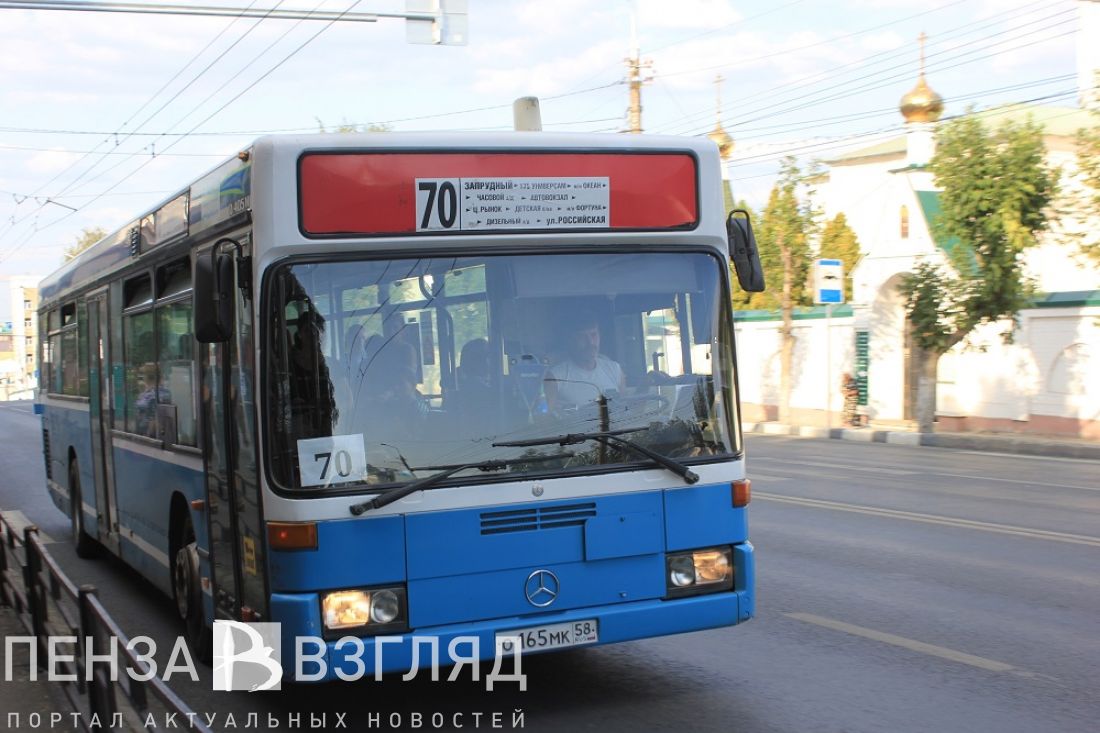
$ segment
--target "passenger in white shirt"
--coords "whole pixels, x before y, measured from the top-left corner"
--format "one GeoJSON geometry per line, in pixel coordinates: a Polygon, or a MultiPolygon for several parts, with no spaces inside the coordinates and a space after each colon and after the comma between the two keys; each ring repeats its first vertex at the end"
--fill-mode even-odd
{"type": "Polygon", "coordinates": [[[622,392],[625,386],[622,368],[617,362],[600,354],[600,333],[598,322],[594,316],[586,316],[574,322],[566,335],[567,359],[551,367],[546,374],[544,386],[549,407],[554,410],[569,406],[589,404],[614,391],[622,392]]]}

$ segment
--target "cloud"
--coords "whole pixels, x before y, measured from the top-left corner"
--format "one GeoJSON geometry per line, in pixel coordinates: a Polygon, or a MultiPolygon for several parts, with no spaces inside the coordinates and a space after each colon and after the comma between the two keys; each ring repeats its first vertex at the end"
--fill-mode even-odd
{"type": "Polygon", "coordinates": [[[52,174],[64,169],[73,163],[80,156],[76,154],[59,150],[51,150],[37,153],[28,157],[23,167],[27,172],[38,174],[52,174]]]}
{"type": "Polygon", "coordinates": [[[743,16],[733,8],[729,0],[678,0],[674,2],[667,0],[638,0],[637,8],[639,31],[650,28],[713,29],[729,25],[741,20],[743,16]]]}
{"type": "MultiPolygon", "coordinates": [[[[575,54],[560,56],[526,67],[511,66],[480,71],[472,86],[476,93],[504,96],[522,94],[532,94],[547,96],[574,90],[581,81],[592,76],[594,70],[605,68],[613,69],[622,57],[622,45],[616,41],[604,40],[575,54]]],[[[594,85],[605,79],[592,79],[594,85]]]]}
{"type": "Polygon", "coordinates": [[[915,39],[906,39],[902,35],[895,31],[884,31],[875,33],[866,34],[860,37],[859,44],[860,48],[866,51],[875,52],[880,52],[893,50],[901,48],[907,44],[911,44],[914,51],[914,58],[916,58],[916,53],[917,45],[915,39]]]}

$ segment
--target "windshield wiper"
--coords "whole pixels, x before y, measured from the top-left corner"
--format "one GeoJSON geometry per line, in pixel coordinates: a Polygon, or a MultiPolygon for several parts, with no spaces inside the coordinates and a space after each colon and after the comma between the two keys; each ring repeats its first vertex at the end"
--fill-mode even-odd
{"type": "Polygon", "coordinates": [[[416,492],[434,485],[447,478],[464,470],[475,469],[485,472],[499,471],[509,466],[524,463],[538,463],[572,457],[576,454],[569,452],[563,452],[554,455],[536,456],[523,456],[505,459],[436,466],[428,466],[409,469],[413,471],[434,470],[438,472],[426,477],[398,487],[381,492],[369,501],[354,505],[349,508],[352,515],[358,516],[372,509],[378,509],[416,492]]]}
{"type": "Polygon", "coordinates": [[[630,433],[644,431],[650,428],[636,428],[610,431],[565,434],[551,437],[493,443],[493,447],[525,447],[556,444],[562,446],[573,445],[589,441],[597,441],[622,447],[646,457],[681,477],[690,485],[699,482],[699,476],[685,465],[673,459],[653,451],[635,442],[619,436],[630,433]]]}

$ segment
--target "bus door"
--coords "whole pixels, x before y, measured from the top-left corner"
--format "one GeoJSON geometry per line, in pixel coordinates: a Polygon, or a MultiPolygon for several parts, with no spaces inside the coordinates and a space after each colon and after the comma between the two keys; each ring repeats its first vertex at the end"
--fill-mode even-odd
{"type": "Polygon", "coordinates": [[[116,553],[119,549],[117,514],[113,470],[113,456],[111,444],[111,408],[110,381],[106,368],[110,361],[108,332],[109,320],[107,301],[107,291],[103,290],[88,297],[86,304],[88,323],[88,340],[90,417],[92,446],[92,465],[96,494],[98,540],[116,553]]]}
{"type": "MultiPolygon", "coordinates": [[[[205,451],[211,580],[215,618],[262,620],[267,617],[266,569],[257,467],[254,345],[252,312],[253,304],[237,286],[236,262],[234,262],[233,289],[236,294],[233,332],[227,342],[202,345],[201,358],[205,451]]],[[[248,236],[233,237],[242,244],[241,255],[246,256],[250,248],[248,236]]],[[[227,247],[224,251],[237,259],[237,250],[227,247]]],[[[210,250],[206,249],[195,256],[210,257],[210,250]]]]}

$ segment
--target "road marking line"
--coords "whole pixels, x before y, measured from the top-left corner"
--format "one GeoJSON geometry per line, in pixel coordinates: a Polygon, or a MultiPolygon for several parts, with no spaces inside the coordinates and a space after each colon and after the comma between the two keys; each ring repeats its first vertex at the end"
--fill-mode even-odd
{"type": "Polygon", "coordinates": [[[893,475],[912,475],[925,473],[925,469],[916,469],[906,470],[859,466],[826,462],[817,462],[798,459],[794,460],[774,458],[762,456],[754,456],[749,460],[780,461],[790,464],[789,468],[797,469],[801,466],[808,466],[854,470],[893,475]]]}
{"type": "MultiPolygon", "coordinates": [[[[30,521],[23,512],[16,510],[2,510],[0,513],[5,521],[18,535],[22,540],[24,528],[30,526],[36,526],[34,522],[30,521]]],[[[39,529],[38,534],[39,539],[43,544],[47,544],[55,542],[45,532],[39,529]]]]}
{"type": "Polygon", "coordinates": [[[1084,463],[1095,464],[1095,458],[1082,458],[1058,456],[1045,456],[1029,454],[1014,453],[990,451],[983,451],[956,449],[949,448],[943,448],[940,450],[949,450],[954,453],[987,457],[1010,458],[1029,461],[1067,462],[1080,464],[1084,463]]]}
{"type": "Polygon", "coordinates": [[[1100,487],[1092,486],[1068,485],[1052,483],[1040,480],[1022,480],[957,474],[938,471],[929,471],[930,474],[949,477],[971,479],[983,481],[991,481],[1007,483],[1016,483],[1038,488],[1061,488],[1094,491],[1100,491],[1100,487]]]}
{"type": "Polygon", "coordinates": [[[757,480],[771,482],[780,482],[793,480],[792,477],[777,476],[758,472],[759,471],[749,471],[749,477],[755,483],[757,480]]]}
{"type": "Polygon", "coordinates": [[[1016,672],[1016,668],[1012,665],[940,646],[926,643],[900,636],[867,628],[807,613],[785,613],[784,615],[790,618],[848,634],[888,644],[916,652],[952,661],[993,672],[1016,672]]]}
{"type": "Polygon", "coordinates": [[[1072,544],[1100,547],[1100,538],[1094,537],[971,520],[851,504],[822,500],[778,495],[754,491],[753,498],[814,508],[828,509],[946,526],[1062,542],[1072,544]]]}
{"type": "MultiPolygon", "coordinates": [[[[884,473],[895,475],[919,475],[923,476],[932,475],[986,481],[1008,483],[1015,483],[1027,486],[1046,488],[1061,488],[1094,491],[1100,491],[1100,486],[1092,486],[1072,485],[1052,483],[1044,480],[1025,480],[951,473],[923,467],[914,467],[908,470],[858,466],[836,463],[817,462],[802,460],[793,461],[786,459],[764,456],[753,456],[749,461],[765,461],[789,463],[789,468],[797,470],[801,466],[813,466],[864,471],[884,473]]],[[[1068,460],[1082,460],[1080,459],[1064,459],[1068,460]]]]}

